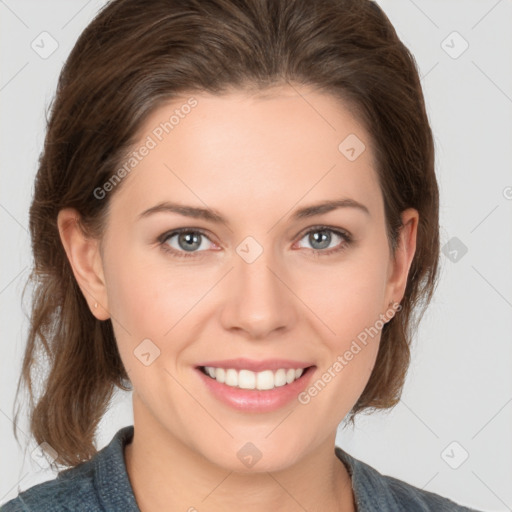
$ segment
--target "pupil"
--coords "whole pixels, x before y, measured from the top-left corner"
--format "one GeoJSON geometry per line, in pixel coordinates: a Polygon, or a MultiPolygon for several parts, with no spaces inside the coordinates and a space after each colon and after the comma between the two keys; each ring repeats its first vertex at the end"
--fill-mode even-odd
{"type": "Polygon", "coordinates": [[[196,233],[181,233],[179,239],[180,247],[187,251],[192,251],[200,246],[200,243],[199,239],[200,235],[196,233]],[[184,242],[183,244],[182,246],[182,242],[184,242]]]}
{"type": "Polygon", "coordinates": [[[310,235],[310,241],[312,246],[318,249],[322,249],[328,247],[330,243],[330,240],[331,236],[329,232],[325,231],[319,231],[310,235]],[[315,247],[315,243],[320,243],[321,246],[322,247],[315,247]],[[320,238],[320,242],[319,241],[320,238]]]}

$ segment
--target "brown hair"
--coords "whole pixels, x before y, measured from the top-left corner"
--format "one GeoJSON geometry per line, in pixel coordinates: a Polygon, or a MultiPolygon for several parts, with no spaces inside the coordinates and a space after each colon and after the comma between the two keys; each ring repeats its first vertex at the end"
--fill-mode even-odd
{"type": "Polygon", "coordinates": [[[77,208],[81,225],[86,233],[101,239],[111,194],[101,201],[92,192],[110,179],[136,138],[138,129],[151,112],[174,97],[195,91],[222,94],[235,88],[263,92],[278,84],[305,84],[335,96],[356,112],[370,135],[385,206],[388,239],[394,251],[401,226],[400,212],[410,207],[419,211],[417,245],[400,311],[382,330],[381,342],[372,375],[349,416],[352,423],[355,414],[364,409],[392,408],[399,400],[409,363],[411,338],[436,287],[439,255],[438,190],[434,167],[434,146],[415,60],[399,38],[384,12],[372,0],[157,0],[115,0],[108,3],[82,33],[63,67],[51,108],[30,211],[30,229],[35,264],[28,281],[34,283],[30,328],[18,390],[24,383],[30,397],[30,426],[37,443],[48,442],[58,453],[57,463],[72,466],[95,455],[95,432],[116,388],[130,389],[130,383],[118,353],[111,320],[99,321],[93,316],[74,277],[59,236],[57,214],[63,207],[77,208]],[[45,363],[49,366],[44,377],[34,371],[45,363]]]}

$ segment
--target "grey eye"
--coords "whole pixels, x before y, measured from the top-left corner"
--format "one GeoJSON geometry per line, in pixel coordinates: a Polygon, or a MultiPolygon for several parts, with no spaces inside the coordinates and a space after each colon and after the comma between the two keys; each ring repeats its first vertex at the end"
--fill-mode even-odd
{"type": "Polygon", "coordinates": [[[187,231],[171,233],[165,238],[164,242],[176,251],[195,252],[200,248],[205,249],[209,248],[204,246],[204,241],[209,239],[201,232],[189,230],[191,231],[187,231]],[[176,243],[170,243],[175,239],[176,243]]]}
{"type": "Polygon", "coordinates": [[[307,240],[313,250],[321,250],[329,248],[330,244],[337,238],[339,239],[339,242],[343,241],[342,235],[337,233],[331,229],[317,229],[310,230],[302,239],[303,240],[307,238],[307,240]]]}

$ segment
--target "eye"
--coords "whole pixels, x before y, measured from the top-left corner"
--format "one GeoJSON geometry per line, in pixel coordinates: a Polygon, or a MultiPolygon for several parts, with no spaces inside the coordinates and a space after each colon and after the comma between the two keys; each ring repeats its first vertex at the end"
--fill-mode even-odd
{"type": "Polygon", "coordinates": [[[310,229],[302,236],[301,240],[306,239],[309,244],[311,244],[313,253],[316,256],[322,255],[323,256],[339,252],[346,249],[352,242],[352,238],[350,234],[343,230],[334,229],[326,226],[317,226],[310,229]],[[334,241],[335,243],[338,239],[338,244],[333,247],[329,248],[334,241]]]}
{"type": "MultiPolygon", "coordinates": [[[[181,228],[162,234],[158,239],[158,241],[164,251],[168,252],[177,257],[199,257],[201,253],[208,249],[208,243],[204,242],[206,240],[215,247],[215,245],[202,230],[190,228],[181,228]]],[[[346,249],[352,242],[352,237],[347,231],[332,228],[325,226],[317,226],[309,229],[300,239],[301,241],[307,237],[307,242],[312,245],[311,252],[316,256],[323,256],[339,252],[346,249]],[[330,245],[338,240],[338,244],[331,248],[330,245]]]]}
{"type": "Polygon", "coordinates": [[[204,239],[209,240],[206,234],[200,230],[188,228],[183,228],[162,234],[158,240],[163,249],[179,257],[195,257],[197,252],[204,252],[205,249],[208,249],[208,244],[204,244],[204,239]]]}

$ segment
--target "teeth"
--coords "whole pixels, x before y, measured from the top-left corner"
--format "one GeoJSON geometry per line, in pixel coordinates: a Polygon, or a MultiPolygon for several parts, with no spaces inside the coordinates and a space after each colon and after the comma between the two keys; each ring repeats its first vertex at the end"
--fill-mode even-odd
{"type": "Polygon", "coordinates": [[[289,384],[299,378],[303,373],[305,369],[279,369],[275,372],[271,370],[266,370],[259,372],[255,372],[245,369],[238,371],[234,369],[229,369],[209,367],[204,367],[205,373],[219,382],[232,387],[237,387],[242,389],[261,390],[268,390],[289,384]]]}

